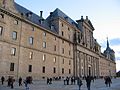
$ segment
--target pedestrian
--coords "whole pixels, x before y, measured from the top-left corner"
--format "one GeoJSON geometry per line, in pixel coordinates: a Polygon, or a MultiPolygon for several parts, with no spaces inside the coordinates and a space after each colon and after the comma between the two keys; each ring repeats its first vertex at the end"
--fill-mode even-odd
{"type": "Polygon", "coordinates": [[[87,89],[90,90],[91,82],[91,78],[92,77],[88,76],[87,75],[86,80],[87,89]]]}
{"type": "Polygon", "coordinates": [[[78,76],[77,81],[77,83],[79,87],[79,90],[81,90],[81,86],[83,85],[82,81],[78,76]]]}
{"type": "Polygon", "coordinates": [[[108,82],[109,87],[110,87],[112,82],[110,77],[108,76],[107,80],[108,82]]]}
{"type": "Polygon", "coordinates": [[[19,81],[19,86],[22,86],[22,78],[20,76],[19,81]]]}
{"type": "Polygon", "coordinates": [[[10,87],[11,79],[10,75],[7,80],[8,84],[8,87],[10,87]]]}
{"type": "Polygon", "coordinates": [[[27,90],[29,90],[28,84],[27,80],[24,80],[25,88],[27,90]]]}
{"type": "Polygon", "coordinates": [[[4,76],[2,76],[1,79],[2,85],[3,85],[5,80],[4,76]]]}
{"type": "Polygon", "coordinates": [[[15,80],[12,76],[10,82],[11,89],[13,89],[14,88],[14,84],[15,80]]]}
{"type": "Polygon", "coordinates": [[[104,78],[105,82],[107,88],[109,84],[109,88],[110,87],[112,82],[110,77],[108,76],[107,76],[104,78]]]}
{"type": "Polygon", "coordinates": [[[49,78],[47,76],[47,84],[49,84],[49,78]]]}

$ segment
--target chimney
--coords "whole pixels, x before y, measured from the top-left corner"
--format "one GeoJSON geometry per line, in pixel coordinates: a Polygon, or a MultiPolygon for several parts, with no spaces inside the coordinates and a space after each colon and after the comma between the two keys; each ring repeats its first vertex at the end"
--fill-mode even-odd
{"type": "Polygon", "coordinates": [[[52,16],[53,12],[50,12],[50,18],[52,16]]]}
{"type": "Polygon", "coordinates": [[[64,19],[68,21],[68,17],[67,16],[63,18],[66,18],[64,19]]]}
{"type": "Polygon", "coordinates": [[[81,19],[83,19],[83,16],[81,16],[81,19]]]}
{"type": "Polygon", "coordinates": [[[86,16],[86,20],[88,20],[88,16],[86,16]]]}
{"type": "Polygon", "coordinates": [[[43,11],[40,11],[40,17],[42,17],[43,11]]]}

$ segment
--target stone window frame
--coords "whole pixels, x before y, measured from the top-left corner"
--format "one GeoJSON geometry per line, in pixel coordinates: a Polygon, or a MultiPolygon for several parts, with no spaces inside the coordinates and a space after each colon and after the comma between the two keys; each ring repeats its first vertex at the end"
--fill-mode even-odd
{"type": "Polygon", "coordinates": [[[10,63],[10,71],[14,71],[15,63],[10,63]]]}
{"type": "Polygon", "coordinates": [[[32,65],[28,65],[28,72],[32,72],[32,65]]]}
{"type": "Polygon", "coordinates": [[[45,71],[45,66],[43,66],[42,69],[42,73],[45,73],[46,69],[45,71]]]}
{"type": "Polygon", "coordinates": [[[56,60],[57,60],[55,56],[53,59],[54,64],[55,62],[56,64],[56,60]]]}
{"type": "Polygon", "coordinates": [[[69,69],[69,74],[71,74],[71,69],[69,69]]]}
{"type": "Polygon", "coordinates": [[[32,50],[29,54],[29,59],[33,59],[33,53],[32,50]]]}
{"type": "Polygon", "coordinates": [[[43,48],[46,48],[46,43],[47,42],[43,41],[43,48]]]}
{"type": "Polygon", "coordinates": [[[17,40],[17,33],[18,32],[14,31],[12,33],[12,38],[13,40],[17,40]]]}
{"type": "Polygon", "coordinates": [[[11,49],[11,55],[14,56],[16,55],[16,49],[17,48],[13,47],[11,49]]]}
{"type": "Polygon", "coordinates": [[[34,39],[32,36],[30,37],[29,38],[29,44],[32,45],[33,45],[34,39]]]}
{"type": "Polygon", "coordinates": [[[43,54],[43,61],[46,61],[46,54],[43,54]]]}
{"type": "Polygon", "coordinates": [[[56,45],[54,45],[54,51],[56,51],[56,45]]]}
{"type": "Polygon", "coordinates": [[[62,74],[66,73],[64,72],[64,68],[62,68],[62,74]]]}
{"type": "Polygon", "coordinates": [[[4,34],[3,33],[3,28],[4,27],[0,26],[0,35],[4,34]]]}
{"type": "Polygon", "coordinates": [[[56,71],[56,67],[53,67],[53,72],[55,75],[56,71]]]}

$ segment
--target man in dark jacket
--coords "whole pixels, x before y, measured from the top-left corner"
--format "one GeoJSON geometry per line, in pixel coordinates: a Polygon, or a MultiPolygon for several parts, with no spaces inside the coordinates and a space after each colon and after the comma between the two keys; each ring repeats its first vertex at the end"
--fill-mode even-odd
{"type": "Polygon", "coordinates": [[[91,81],[91,77],[89,76],[87,76],[86,79],[86,83],[88,90],[90,90],[91,81]]]}
{"type": "Polygon", "coordinates": [[[4,76],[2,76],[1,79],[2,85],[3,85],[5,80],[4,76]]]}

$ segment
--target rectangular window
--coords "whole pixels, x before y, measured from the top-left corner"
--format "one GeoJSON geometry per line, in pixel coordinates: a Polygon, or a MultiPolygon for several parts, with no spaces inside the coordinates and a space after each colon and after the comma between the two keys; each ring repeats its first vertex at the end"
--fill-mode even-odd
{"type": "Polygon", "coordinates": [[[33,32],[35,30],[33,26],[32,29],[33,32]]]}
{"type": "Polygon", "coordinates": [[[69,55],[71,55],[70,49],[69,51],[69,55]]]}
{"type": "Polygon", "coordinates": [[[12,33],[12,39],[15,40],[17,39],[17,33],[18,32],[14,31],[12,33]]]}
{"type": "Polygon", "coordinates": [[[54,57],[53,62],[56,63],[56,57],[54,57]]]}
{"type": "Polygon", "coordinates": [[[62,36],[64,36],[64,32],[62,30],[62,36]]]}
{"type": "Polygon", "coordinates": [[[1,25],[0,27],[0,35],[2,35],[3,31],[3,27],[1,25]]]}
{"type": "Polygon", "coordinates": [[[62,22],[62,28],[64,26],[62,22]]]}
{"type": "Polygon", "coordinates": [[[46,32],[43,32],[43,36],[45,37],[46,36],[46,32]]]}
{"type": "Polygon", "coordinates": [[[11,50],[11,55],[15,56],[16,52],[16,48],[12,47],[11,50]]]}
{"type": "Polygon", "coordinates": [[[10,71],[14,71],[14,63],[10,63],[10,71]]]}
{"type": "Polygon", "coordinates": [[[44,40],[43,44],[43,48],[46,48],[46,42],[44,40]]]}
{"type": "Polygon", "coordinates": [[[31,60],[33,57],[33,52],[30,52],[29,57],[31,60]]]}
{"type": "Polygon", "coordinates": [[[71,69],[69,69],[69,74],[71,74],[71,69]]]}
{"type": "Polygon", "coordinates": [[[63,62],[62,62],[64,65],[64,59],[63,57],[63,62]]]}
{"type": "Polygon", "coordinates": [[[29,44],[33,45],[33,37],[29,37],[29,44]]]}
{"type": "Polygon", "coordinates": [[[69,60],[69,65],[71,65],[71,60],[69,60]]]}
{"type": "Polygon", "coordinates": [[[56,37],[54,37],[54,40],[56,40],[56,37]]]}
{"type": "Polygon", "coordinates": [[[32,72],[32,65],[29,65],[28,70],[28,72],[32,72]]]}
{"type": "Polygon", "coordinates": [[[64,40],[62,40],[62,43],[64,43],[64,40]]]}
{"type": "Polygon", "coordinates": [[[54,45],[54,51],[56,51],[56,45],[54,45]]]}
{"type": "Polygon", "coordinates": [[[47,60],[46,59],[46,55],[44,53],[43,55],[43,61],[47,60]]]}
{"type": "Polygon", "coordinates": [[[62,74],[64,74],[64,68],[62,68],[62,74]]]}
{"type": "Polygon", "coordinates": [[[64,54],[64,48],[62,48],[62,54],[64,54]]]}
{"type": "Polygon", "coordinates": [[[45,72],[45,66],[43,66],[42,71],[44,74],[45,72]]]}
{"type": "Polygon", "coordinates": [[[53,73],[56,73],[56,68],[54,66],[53,71],[53,73]]]}
{"type": "Polygon", "coordinates": [[[70,39],[70,35],[68,35],[69,40],[70,39]]]}

